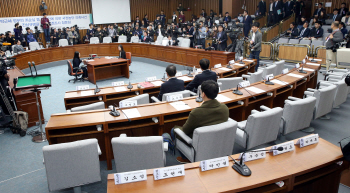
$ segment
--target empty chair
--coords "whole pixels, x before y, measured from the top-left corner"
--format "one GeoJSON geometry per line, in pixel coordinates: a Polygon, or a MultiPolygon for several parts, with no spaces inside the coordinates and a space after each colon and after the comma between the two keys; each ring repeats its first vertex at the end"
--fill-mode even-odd
{"type": "Polygon", "coordinates": [[[344,68],[350,68],[350,49],[337,49],[336,55],[337,61],[337,67],[344,68]]]}
{"type": "Polygon", "coordinates": [[[164,152],[165,150],[162,136],[135,137],[128,137],[124,134],[122,134],[118,137],[114,137],[111,141],[113,152],[116,168],[117,173],[147,169],[164,167],[166,164],[166,156],[164,152]]]}
{"type": "Polygon", "coordinates": [[[350,30],[350,26],[346,26],[346,28],[349,32],[350,30]]]}
{"type": "Polygon", "coordinates": [[[243,81],[243,78],[241,77],[236,77],[232,78],[221,78],[217,80],[218,83],[222,83],[221,88],[221,90],[225,90],[233,88],[236,88],[239,83],[243,81]]]}
{"type": "MultiPolygon", "coordinates": [[[[336,78],[328,77],[327,78],[327,83],[329,83],[333,84],[337,86],[336,93],[334,99],[333,107],[336,108],[337,108],[346,101],[348,94],[348,87],[346,83],[345,84],[345,79],[340,79],[340,80],[336,78]]],[[[322,86],[321,87],[322,89],[322,86]]]]}
{"type": "MultiPolygon", "coordinates": [[[[325,21],[326,25],[330,25],[332,24],[333,20],[334,19],[326,19],[325,21]]],[[[327,27],[328,27],[329,26],[327,26],[327,27]]],[[[329,27],[330,29],[330,26],[329,27]]]]}
{"type": "Polygon", "coordinates": [[[314,49],[319,46],[323,46],[324,43],[323,40],[313,40],[311,44],[311,48],[313,49],[314,49]],[[312,47],[313,45],[313,48],[312,47]]]}
{"type": "Polygon", "coordinates": [[[272,64],[276,65],[274,75],[276,76],[281,74],[284,68],[285,60],[280,60],[282,61],[275,62],[272,64]]]}
{"type": "Polygon", "coordinates": [[[38,42],[30,42],[29,44],[29,48],[31,51],[40,50],[41,49],[38,42]]]}
{"type": "Polygon", "coordinates": [[[168,46],[169,44],[169,40],[167,39],[163,39],[161,45],[164,46],[168,46]]]}
{"type": "Polygon", "coordinates": [[[313,119],[314,109],[315,111],[316,98],[314,97],[310,97],[302,99],[294,97],[288,97],[288,100],[285,100],[285,104],[283,110],[282,120],[283,120],[282,130],[282,134],[285,135],[292,132],[304,129],[309,127],[312,119],[313,119]]]}
{"type": "Polygon", "coordinates": [[[236,137],[236,143],[248,150],[260,145],[275,141],[277,138],[279,133],[279,129],[283,112],[282,108],[278,107],[271,109],[262,105],[260,108],[265,111],[260,112],[256,110],[252,110],[252,114],[248,118],[248,119],[244,121],[238,122],[238,127],[236,137]]]}
{"type": "Polygon", "coordinates": [[[266,76],[272,74],[275,76],[276,67],[278,67],[274,64],[271,65],[264,68],[263,67],[263,72],[262,77],[264,80],[266,76]]]}
{"type": "Polygon", "coordinates": [[[68,40],[66,39],[60,39],[59,42],[59,47],[68,46],[69,44],[68,45],[68,40]]]}
{"type": "Polygon", "coordinates": [[[299,44],[306,45],[310,45],[311,44],[311,40],[300,40],[299,44]]]}
{"type": "Polygon", "coordinates": [[[103,43],[112,43],[112,38],[110,37],[104,37],[103,39],[103,43]]]}
{"type": "Polygon", "coordinates": [[[287,38],[279,38],[278,43],[288,43],[289,39],[287,38]]]}
{"type": "Polygon", "coordinates": [[[81,193],[81,188],[80,186],[96,182],[101,181],[100,168],[99,155],[101,155],[101,151],[98,145],[97,139],[87,139],[73,142],[56,144],[52,145],[48,145],[43,147],[43,154],[49,191],[53,191],[70,188],[74,188],[75,193],[81,193]]]}
{"type": "Polygon", "coordinates": [[[121,104],[122,104],[123,101],[137,101],[137,105],[148,104],[149,104],[149,95],[147,92],[146,94],[142,94],[137,96],[126,99],[123,100],[118,103],[121,104]]]}
{"type": "Polygon", "coordinates": [[[96,44],[100,43],[99,40],[99,38],[97,37],[91,37],[90,40],[90,44],[96,44]]]}
{"type": "Polygon", "coordinates": [[[137,36],[132,36],[130,42],[133,43],[138,43],[139,41],[139,37],[137,36]]]}
{"type": "Polygon", "coordinates": [[[299,39],[290,39],[289,42],[291,44],[299,44],[299,39]]]}
{"type": "Polygon", "coordinates": [[[66,111],[68,112],[74,112],[85,111],[94,110],[105,109],[105,103],[103,101],[99,101],[101,102],[98,102],[90,104],[77,107],[75,107],[69,110],[66,111]]]}
{"type": "MultiPolygon", "coordinates": [[[[190,95],[194,96],[197,94],[195,93],[194,93],[188,90],[183,90],[185,91],[180,91],[176,92],[168,93],[163,94],[162,99],[162,101],[168,101],[168,97],[170,97],[172,95],[177,95],[181,94],[183,98],[186,98],[192,96],[190,95]]],[[[152,96],[151,99],[156,102],[160,102],[156,97],[152,96]]]]}
{"type": "Polygon", "coordinates": [[[214,125],[200,127],[195,129],[193,133],[193,138],[191,138],[185,134],[182,130],[177,128],[174,131],[181,139],[176,138],[176,148],[188,158],[192,162],[200,161],[229,155],[232,154],[233,149],[234,145],[237,127],[237,122],[229,118],[226,122],[214,125]]]}
{"type": "Polygon", "coordinates": [[[190,47],[190,43],[191,43],[190,39],[186,38],[185,37],[182,41],[182,44],[181,42],[180,47],[188,47],[186,48],[190,47]]]}
{"type": "Polygon", "coordinates": [[[316,102],[316,107],[313,119],[316,119],[321,117],[324,119],[330,119],[330,117],[326,115],[331,112],[333,105],[334,98],[336,93],[337,86],[329,83],[323,82],[318,83],[324,87],[317,89],[319,90],[308,88],[304,93],[306,98],[311,96],[316,97],[317,101],[316,102]]]}
{"type": "Polygon", "coordinates": [[[242,75],[243,78],[251,83],[251,84],[257,82],[261,81],[262,79],[263,70],[262,69],[258,69],[258,71],[254,73],[247,72],[249,73],[247,74],[242,75]]]}
{"type": "Polygon", "coordinates": [[[127,37],[122,35],[123,36],[119,36],[118,41],[118,43],[126,43],[127,41],[127,37]]]}
{"type": "Polygon", "coordinates": [[[182,37],[178,37],[177,40],[179,41],[178,44],[179,45],[181,45],[184,38],[182,37]]]}

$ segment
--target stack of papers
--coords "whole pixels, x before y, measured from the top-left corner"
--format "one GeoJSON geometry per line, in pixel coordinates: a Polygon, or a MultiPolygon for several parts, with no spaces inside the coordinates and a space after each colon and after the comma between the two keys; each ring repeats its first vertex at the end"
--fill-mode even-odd
{"type": "Polygon", "coordinates": [[[156,86],[161,86],[162,83],[163,85],[163,82],[161,81],[155,81],[151,82],[151,83],[156,86]]]}
{"type": "Polygon", "coordinates": [[[140,83],[141,86],[145,88],[154,87],[154,85],[152,83],[148,82],[144,82],[140,83]]]}
{"type": "Polygon", "coordinates": [[[225,67],[222,67],[218,69],[220,69],[221,70],[226,71],[230,71],[233,70],[225,67]]]}
{"type": "Polygon", "coordinates": [[[304,78],[304,76],[296,74],[290,73],[289,73],[286,75],[298,78],[304,78]]]}
{"type": "Polygon", "coordinates": [[[94,94],[92,90],[87,90],[89,91],[81,91],[81,96],[86,96],[93,95],[94,94]]]}
{"type": "Polygon", "coordinates": [[[320,64],[314,63],[306,63],[307,65],[320,66],[320,64]]]}
{"type": "Polygon", "coordinates": [[[245,89],[248,90],[258,94],[260,93],[264,93],[265,91],[261,89],[254,87],[249,87],[245,89]]]}
{"type": "Polygon", "coordinates": [[[218,94],[216,98],[216,100],[218,100],[220,102],[226,102],[231,100],[231,99],[221,94],[218,94]]]}
{"type": "Polygon", "coordinates": [[[193,79],[187,76],[181,76],[183,77],[178,77],[178,79],[185,81],[189,81],[193,79]]]}
{"type": "Polygon", "coordinates": [[[245,59],[246,60],[242,60],[244,61],[251,62],[255,62],[253,60],[249,60],[245,59]]]}
{"type": "MultiPolygon", "coordinates": [[[[132,108],[134,109],[127,109],[122,111],[127,115],[127,117],[131,119],[132,118],[141,117],[141,116],[137,108],[132,108]]],[[[122,112],[121,114],[123,114],[122,112]]]]}
{"type": "Polygon", "coordinates": [[[115,91],[118,92],[127,91],[126,87],[122,86],[120,87],[114,87],[115,91]]]}
{"type": "Polygon", "coordinates": [[[175,109],[179,111],[183,110],[190,109],[189,105],[188,105],[182,101],[177,101],[179,102],[174,102],[169,104],[172,105],[175,109]]]}

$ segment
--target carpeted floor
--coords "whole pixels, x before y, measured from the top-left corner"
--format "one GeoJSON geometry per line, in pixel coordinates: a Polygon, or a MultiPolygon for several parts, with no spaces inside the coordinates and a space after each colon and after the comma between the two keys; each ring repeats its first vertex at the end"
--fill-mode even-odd
{"type": "MultiPolygon", "coordinates": [[[[42,147],[49,143],[35,143],[31,142],[31,136],[28,135],[22,138],[17,135],[12,134],[9,130],[5,130],[4,134],[0,135],[0,193],[46,193],[48,190],[45,171],[43,163],[42,147]]],[[[66,82],[72,78],[67,75],[67,66],[65,61],[59,61],[38,66],[38,73],[43,74],[48,73],[52,75],[52,87],[47,90],[43,90],[41,96],[45,120],[49,120],[51,114],[56,113],[63,113],[65,110],[63,98],[66,91],[73,90],[79,85],[88,85],[93,88],[95,86],[89,82],[79,82],[75,84],[66,82]]],[[[338,146],[339,140],[350,135],[350,130],[348,125],[350,124],[350,99],[338,109],[333,109],[330,120],[316,120],[312,121],[311,125],[321,137],[338,146]]],[[[133,72],[130,77],[131,83],[144,81],[146,77],[152,76],[163,77],[167,63],[143,58],[138,58],[134,57],[133,62],[130,68],[133,72]]],[[[107,174],[116,172],[113,162],[113,170],[106,170],[106,162],[102,161],[100,164],[102,181],[84,186],[82,190],[95,193],[102,193],[106,192],[106,180],[107,174]]],[[[275,143],[278,143],[304,136],[308,134],[301,132],[295,132],[282,138],[275,143]]],[[[115,81],[123,81],[128,82],[127,78],[117,78],[98,82],[98,87],[108,86],[115,81]]],[[[178,164],[176,160],[178,153],[174,156],[167,152],[167,166],[178,164]]],[[[350,193],[350,188],[342,185],[340,185],[339,193],[350,193]]],[[[244,150],[236,144],[233,153],[238,153],[244,150]]],[[[177,66],[177,69],[183,73],[187,73],[184,66],[177,66]]],[[[73,192],[71,189],[56,192],[67,193],[73,192]]],[[[287,65],[287,67],[292,68],[293,64],[287,65]]],[[[260,147],[270,146],[270,143],[260,147]]],[[[28,69],[23,72],[29,73],[28,69]]],[[[33,131],[34,127],[28,129],[33,131]]]]}

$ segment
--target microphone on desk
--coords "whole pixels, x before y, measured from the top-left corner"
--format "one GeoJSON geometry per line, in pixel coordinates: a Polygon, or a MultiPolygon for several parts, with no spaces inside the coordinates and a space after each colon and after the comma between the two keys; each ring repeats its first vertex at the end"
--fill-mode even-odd
{"type": "Polygon", "coordinates": [[[243,58],[242,60],[240,60],[239,64],[246,64],[243,62],[243,58]]]}
{"type": "Polygon", "coordinates": [[[94,93],[95,95],[101,91],[98,87],[97,83],[96,85],[96,89],[95,87],[94,93]]]}
{"type": "Polygon", "coordinates": [[[32,61],[32,66],[34,67],[36,75],[37,77],[37,72],[36,67],[34,61],[32,61]]]}
{"type": "Polygon", "coordinates": [[[116,117],[120,116],[120,114],[117,110],[116,112],[115,106],[111,105],[113,107],[109,113],[110,115],[116,117]]]}
{"type": "Polygon", "coordinates": [[[237,86],[235,90],[233,90],[233,93],[237,95],[243,95],[243,93],[242,92],[238,90],[239,86],[237,83],[237,86]]]}
{"type": "Polygon", "coordinates": [[[130,80],[129,79],[129,83],[127,87],[130,91],[131,91],[131,90],[133,87],[131,84],[130,80]]]}
{"type": "Polygon", "coordinates": [[[31,64],[32,63],[28,62],[29,68],[31,72],[31,76],[33,76],[32,69],[31,68],[31,64]]]}
{"type": "Polygon", "coordinates": [[[242,153],[241,157],[240,162],[238,162],[230,156],[229,156],[234,161],[234,165],[231,167],[240,174],[244,176],[250,176],[252,172],[251,171],[248,166],[244,164],[243,159],[244,154],[250,152],[271,152],[272,150],[283,151],[283,147],[279,147],[276,149],[272,149],[268,150],[246,151],[242,153]]]}
{"type": "Polygon", "coordinates": [[[269,80],[269,76],[265,82],[266,85],[274,85],[274,83],[269,80]]]}
{"type": "MultiPolygon", "coordinates": [[[[193,75],[191,73],[191,67],[190,69],[189,67],[187,76],[189,77],[193,77],[193,75]]],[[[192,69],[192,71],[193,71],[193,70],[192,69]]]]}
{"type": "Polygon", "coordinates": [[[201,95],[201,86],[198,86],[197,93],[196,103],[197,102],[202,102],[203,100],[202,96],[201,95]]]}
{"type": "Polygon", "coordinates": [[[307,72],[303,70],[303,65],[302,68],[299,70],[297,71],[300,73],[306,74],[307,72]]]}
{"type": "Polygon", "coordinates": [[[128,117],[122,109],[120,108],[114,103],[117,108],[121,111],[128,120],[130,123],[131,121],[130,117],[129,119],[128,117]]]}
{"type": "Polygon", "coordinates": [[[164,73],[163,78],[162,77],[161,81],[166,82],[167,81],[165,77],[166,73],[164,73]]]}

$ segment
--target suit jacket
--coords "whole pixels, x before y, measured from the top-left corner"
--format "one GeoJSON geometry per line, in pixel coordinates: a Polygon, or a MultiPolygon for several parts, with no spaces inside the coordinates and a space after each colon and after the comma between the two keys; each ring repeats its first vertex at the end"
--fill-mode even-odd
{"type": "Polygon", "coordinates": [[[163,28],[161,28],[161,34],[159,34],[159,29],[158,28],[155,30],[156,36],[163,35],[161,36],[165,37],[165,32],[163,28]]]}
{"type": "Polygon", "coordinates": [[[120,51],[119,58],[126,59],[126,55],[125,51],[120,51]]]}
{"type": "Polygon", "coordinates": [[[244,17],[243,20],[244,25],[243,27],[245,36],[247,37],[251,28],[252,21],[251,16],[248,15],[244,17]]]}
{"type": "Polygon", "coordinates": [[[290,1],[289,5],[288,7],[288,2],[285,3],[285,12],[286,16],[288,16],[292,14],[294,6],[294,1],[290,1]]]}
{"type": "Polygon", "coordinates": [[[334,14],[331,14],[329,18],[330,19],[332,19],[334,21],[341,21],[342,17],[340,14],[337,14],[336,18],[334,20],[334,14]]]}
{"type": "MultiPolygon", "coordinates": [[[[222,30],[220,39],[221,43],[219,45],[219,43],[217,44],[218,50],[223,51],[227,48],[227,35],[225,31],[223,31],[222,30]]],[[[219,39],[219,33],[218,31],[217,36],[216,38],[219,39]]]]}
{"type": "Polygon", "coordinates": [[[148,36],[141,38],[141,42],[151,42],[151,40],[149,36],[148,36]]]}
{"type": "Polygon", "coordinates": [[[314,26],[311,30],[310,35],[310,37],[318,38],[322,38],[323,36],[323,28],[319,27],[317,30],[314,26]]]}
{"type": "Polygon", "coordinates": [[[342,17],[345,16],[348,11],[348,8],[345,7],[342,11],[340,7],[339,12],[339,13],[342,17]]]}
{"type": "MultiPolygon", "coordinates": [[[[262,33],[258,31],[255,33],[255,38],[254,40],[255,46],[253,47],[254,51],[261,51],[262,35],[262,33]]],[[[252,35],[254,34],[251,34],[250,40],[251,38],[252,40],[252,35]]],[[[255,32],[251,32],[253,33],[255,32]]]]}
{"type": "Polygon", "coordinates": [[[300,32],[299,37],[302,38],[309,37],[311,29],[310,31],[310,28],[305,28],[307,29],[303,28],[302,28],[300,32]],[[302,33],[304,29],[305,29],[304,33],[302,34],[300,33],[302,33]]]}
{"type": "Polygon", "coordinates": [[[189,90],[195,92],[197,91],[198,86],[202,84],[202,82],[206,81],[207,80],[212,80],[216,82],[217,80],[217,74],[214,72],[209,70],[205,70],[200,74],[196,75],[194,79],[186,86],[186,90],[189,90]]]}
{"type": "Polygon", "coordinates": [[[277,6],[275,1],[273,4],[273,12],[274,16],[280,16],[282,15],[283,7],[282,2],[278,1],[277,2],[277,6]],[[282,14],[278,15],[278,10],[282,11],[281,12],[281,13],[282,14]]]}
{"type": "Polygon", "coordinates": [[[319,11],[318,7],[314,12],[313,16],[314,15],[316,15],[320,16],[321,11],[323,11],[325,14],[325,9],[323,8],[319,9],[321,10],[319,11]]]}
{"type": "Polygon", "coordinates": [[[161,102],[162,100],[163,94],[174,92],[183,91],[184,89],[184,81],[176,78],[170,78],[168,81],[163,83],[160,88],[160,92],[158,96],[158,98],[161,102]]]}
{"type": "Polygon", "coordinates": [[[291,35],[291,38],[294,38],[299,36],[299,32],[297,28],[295,26],[292,30],[290,27],[289,31],[290,29],[291,33],[287,33],[291,35]]]}
{"type": "Polygon", "coordinates": [[[346,22],[346,17],[344,16],[341,21],[342,23],[343,21],[345,25],[350,25],[350,16],[347,23],[346,22]]]}
{"type": "Polygon", "coordinates": [[[145,18],[143,18],[144,24],[145,26],[149,26],[149,22],[148,24],[149,20],[145,18]]]}
{"type": "Polygon", "coordinates": [[[226,15],[223,20],[229,22],[231,21],[231,16],[226,17],[226,15]]]}
{"type": "Polygon", "coordinates": [[[197,128],[205,126],[213,125],[222,123],[227,121],[229,117],[229,110],[227,106],[226,105],[219,102],[215,99],[207,101],[206,101],[200,106],[196,108],[191,111],[188,118],[186,122],[181,129],[182,129],[185,134],[192,138],[194,130],[197,128]]]}
{"type": "Polygon", "coordinates": [[[259,7],[259,12],[262,14],[260,15],[265,15],[266,11],[266,2],[264,1],[260,1],[258,5],[259,7]]]}
{"type": "Polygon", "coordinates": [[[333,38],[328,40],[326,43],[326,49],[331,49],[335,44],[343,41],[343,34],[339,29],[338,31],[331,33],[333,34],[333,38]]]}

